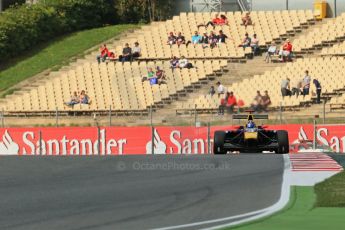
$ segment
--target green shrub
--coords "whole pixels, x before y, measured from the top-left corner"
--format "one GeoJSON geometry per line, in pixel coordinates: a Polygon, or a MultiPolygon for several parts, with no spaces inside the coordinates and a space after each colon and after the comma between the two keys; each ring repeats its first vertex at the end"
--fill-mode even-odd
{"type": "Polygon", "coordinates": [[[25,3],[25,0],[2,0],[3,2],[3,6],[2,4],[3,10],[8,8],[13,5],[17,4],[21,4],[25,3]]]}
{"type": "Polygon", "coordinates": [[[45,0],[44,4],[49,7],[53,7],[57,11],[60,16],[62,20],[63,25],[69,28],[69,30],[73,31],[82,29],[98,27],[104,24],[112,24],[116,22],[116,16],[114,7],[113,0],[45,0]]]}
{"type": "Polygon", "coordinates": [[[46,0],[34,5],[16,5],[8,9],[0,14],[0,63],[13,57],[20,55],[34,46],[48,40],[67,33],[92,28],[99,27],[106,24],[113,24],[117,22],[142,22],[152,20],[161,20],[170,16],[173,0],[150,0],[150,7],[147,0],[46,0]]]}
{"type": "Polygon", "coordinates": [[[44,4],[25,5],[17,5],[7,10],[0,14],[0,61],[19,55],[37,44],[50,39],[67,32],[90,28],[98,27],[104,24],[115,22],[115,12],[112,7],[111,1],[97,0],[46,0],[44,4]]]}

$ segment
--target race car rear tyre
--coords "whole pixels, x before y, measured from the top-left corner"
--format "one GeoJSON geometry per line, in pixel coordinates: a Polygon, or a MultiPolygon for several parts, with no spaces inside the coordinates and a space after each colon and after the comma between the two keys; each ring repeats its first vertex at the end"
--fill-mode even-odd
{"type": "Polygon", "coordinates": [[[224,131],[216,131],[214,135],[214,154],[218,155],[221,154],[226,154],[226,152],[224,150],[224,142],[226,134],[224,131]]]}
{"type": "Polygon", "coordinates": [[[289,143],[288,132],[284,130],[278,130],[277,132],[278,148],[276,152],[276,153],[280,154],[284,154],[289,153],[289,143]]]}

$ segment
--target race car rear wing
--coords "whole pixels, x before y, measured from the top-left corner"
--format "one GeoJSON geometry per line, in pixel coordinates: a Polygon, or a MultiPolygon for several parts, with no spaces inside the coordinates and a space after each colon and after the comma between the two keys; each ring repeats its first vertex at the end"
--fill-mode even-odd
{"type": "Polygon", "coordinates": [[[266,120],[268,119],[268,115],[266,114],[248,114],[250,115],[246,114],[235,114],[231,117],[234,119],[239,120],[247,119],[248,120],[253,120],[266,119],[266,120]]]}

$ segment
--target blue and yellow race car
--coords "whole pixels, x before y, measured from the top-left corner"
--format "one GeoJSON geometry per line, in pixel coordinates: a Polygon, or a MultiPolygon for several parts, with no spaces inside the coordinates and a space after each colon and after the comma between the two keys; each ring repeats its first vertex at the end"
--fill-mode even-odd
{"type": "Polygon", "coordinates": [[[214,154],[225,154],[229,152],[257,153],[267,151],[274,152],[278,154],[284,154],[289,153],[289,143],[288,132],[284,130],[266,130],[264,126],[256,126],[254,119],[268,119],[268,115],[258,115],[249,113],[249,115],[233,115],[233,119],[247,119],[247,123],[243,126],[238,127],[236,130],[226,131],[215,131],[214,136],[214,154]]]}

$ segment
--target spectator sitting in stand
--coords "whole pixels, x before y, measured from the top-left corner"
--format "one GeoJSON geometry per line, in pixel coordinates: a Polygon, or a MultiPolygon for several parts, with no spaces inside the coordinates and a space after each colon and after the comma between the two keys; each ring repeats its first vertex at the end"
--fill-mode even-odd
{"type": "Polygon", "coordinates": [[[212,49],[217,46],[218,42],[218,36],[216,34],[215,35],[213,31],[211,31],[208,40],[209,38],[209,42],[210,46],[212,49]]]}
{"type": "Polygon", "coordinates": [[[132,55],[133,58],[139,58],[141,55],[141,49],[138,42],[136,42],[135,41],[134,46],[132,50],[133,54],[132,55]]]}
{"type": "Polygon", "coordinates": [[[243,24],[246,28],[248,25],[252,25],[252,20],[250,14],[250,12],[246,12],[245,16],[243,17],[242,18],[242,26],[243,24]]]}
{"type": "Polygon", "coordinates": [[[187,42],[186,46],[187,46],[191,43],[195,46],[196,44],[200,44],[201,43],[201,39],[202,37],[197,33],[199,32],[195,31],[193,37],[192,35],[192,40],[187,42]]]}
{"type": "Polygon", "coordinates": [[[176,38],[176,42],[179,47],[181,44],[185,44],[186,42],[185,37],[180,33],[182,32],[178,32],[178,34],[176,38]]]}
{"type": "Polygon", "coordinates": [[[283,45],[281,50],[279,52],[280,60],[283,62],[287,61],[291,61],[292,55],[292,48],[293,48],[291,43],[290,43],[289,39],[286,39],[286,40],[283,45]]]}
{"type": "Polygon", "coordinates": [[[309,95],[310,84],[311,82],[311,77],[309,76],[309,72],[307,69],[305,72],[305,75],[303,79],[302,86],[303,90],[303,94],[304,96],[309,95]]]}
{"type": "Polygon", "coordinates": [[[292,95],[296,95],[297,98],[300,94],[303,94],[302,87],[302,80],[298,79],[299,80],[294,81],[292,85],[291,93],[292,95]]]}
{"type": "Polygon", "coordinates": [[[253,39],[251,39],[251,43],[250,45],[252,49],[253,55],[255,55],[253,56],[258,55],[259,51],[259,39],[258,41],[257,36],[255,33],[253,36],[253,39]]]}
{"type": "Polygon", "coordinates": [[[157,65],[156,70],[155,76],[157,77],[158,83],[159,84],[164,84],[166,83],[166,79],[164,71],[158,66],[157,65]]]}
{"type": "Polygon", "coordinates": [[[238,99],[237,103],[238,111],[238,112],[242,112],[241,111],[245,104],[243,100],[242,99],[238,99]]]}
{"type": "Polygon", "coordinates": [[[207,28],[210,24],[215,30],[215,26],[219,26],[228,25],[228,20],[226,16],[222,14],[222,16],[221,14],[219,18],[219,14],[217,14],[214,16],[216,17],[211,20],[213,21],[209,21],[206,25],[203,24],[199,24],[198,27],[199,28],[203,26],[207,28]]]}
{"type": "Polygon", "coordinates": [[[170,32],[168,37],[167,44],[171,46],[175,44],[176,44],[176,39],[177,39],[173,32],[170,32]]]}
{"type": "Polygon", "coordinates": [[[85,92],[85,90],[82,90],[80,94],[80,98],[79,96],[80,100],[80,104],[90,104],[90,100],[88,96],[85,92]]]}
{"type": "Polygon", "coordinates": [[[147,70],[147,75],[142,77],[142,81],[145,82],[143,81],[149,80],[156,77],[155,74],[155,73],[151,67],[150,66],[147,70]]]}
{"type": "Polygon", "coordinates": [[[203,48],[207,48],[209,43],[209,37],[208,37],[206,32],[205,32],[202,37],[201,40],[202,46],[203,48]]]}
{"type": "Polygon", "coordinates": [[[123,49],[122,55],[119,58],[119,60],[123,62],[127,61],[131,61],[132,55],[132,49],[130,48],[128,43],[126,43],[124,48],[123,49]]]}
{"type": "Polygon", "coordinates": [[[261,91],[257,91],[257,94],[254,99],[251,105],[251,109],[255,111],[256,112],[260,112],[262,108],[262,96],[260,92],[261,91]]]}
{"type": "Polygon", "coordinates": [[[322,88],[320,82],[319,83],[318,79],[314,79],[313,82],[315,86],[316,90],[317,98],[317,104],[320,104],[321,102],[321,94],[322,88]]]}
{"type": "Polygon", "coordinates": [[[228,20],[226,16],[222,14],[221,13],[220,19],[218,23],[218,25],[223,26],[224,25],[228,25],[228,20]]]}
{"type": "Polygon", "coordinates": [[[219,44],[221,43],[225,43],[227,38],[228,38],[228,36],[224,34],[222,30],[220,30],[219,33],[219,35],[217,36],[219,44]]]}
{"type": "Polygon", "coordinates": [[[232,113],[234,112],[234,108],[237,104],[237,102],[236,98],[233,94],[233,92],[229,92],[231,93],[228,93],[227,98],[227,102],[226,106],[227,110],[228,113],[232,113]]]}
{"type": "Polygon", "coordinates": [[[188,68],[193,68],[193,65],[190,63],[189,62],[185,57],[186,56],[182,56],[178,63],[178,67],[181,68],[186,68],[190,69],[188,68]]]}
{"type": "Polygon", "coordinates": [[[170,61],[171,68],[173,69],[178,67],[179,59],[175,56],[173,56],[170,61]]]}
{"type": "Polygon", "coordinates": [[[65,103],[66,105],[71,106],[72,106],[79,103],[80,102],[77,92],[75,91],[71,97],[71,100],[70,101],[65,103]]]}
{"type": "Polygon", "coordinates": [[[110,52],[109,50],[108,54],[108,58],[109,60],[113,60],[117,57],[116,56],[114,52],[110,52]]]}
{"type": "Polygon", "coordinates": [[[284,79],[281,82],[281,91],[282,97],[289,96],[291,96],[290,85],[290,79],[288,78],[284,79]]]}
{"type": "Polygon", "coordinates": [[[268,91],[266,90],[263,92],[265,93],[262,97],[262,104],[261,104],[263,111],[267,112],[267,109],[270,104],[271,106],[271,100],[269,94],[268,96],[268,91]]]}
{"type": "Polygon", "coordinates": [[[272,55],[275,55],[277,51],[277,48],[275,42],[273,41],[269,47],[265,57],[265,62],[270,63],[268,62],[272,61],[272,55]]]}
{"type": "Polygon", "coordinates": [[[102,62],[106,62],[105,61],[108,56],[109,51],[104,43],[100,48],[100,55],[96,55],[98,56],[96,58],[99,64],[101,61],[102,59],[102,62]]]}
{"type": "Polygon", "coordinates": [[[203,26],[207,28],[209,25],[213,26],[213,29],[215,29],[215,26],[219,24],[221,20],[221,18],[219,18],[219,14],[216,14],[214,18],[205,25],[203,24],[199,24],[198,27],[199,28],[203,26]]]}
{"type": "Polygon", "coordinates": [[[244,39],[242,40],[242,44],[239,45],[239,47],[243,47],[244,50],[246,47],[250,47],[251,43],[251,39],[248,34],[249,33],[246,33],[244,39]]]}
{"type": "Polygon", "coordinates": [[[207,94],[211,95],[211,97],[216,93],[215,90],[214,86],[211,86],[209,90],[209,93],[207,94]]]}

